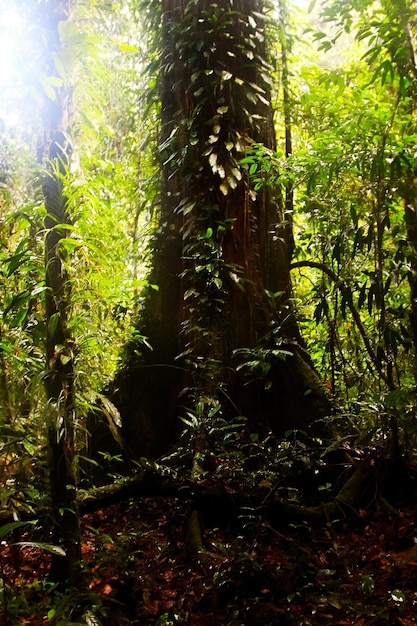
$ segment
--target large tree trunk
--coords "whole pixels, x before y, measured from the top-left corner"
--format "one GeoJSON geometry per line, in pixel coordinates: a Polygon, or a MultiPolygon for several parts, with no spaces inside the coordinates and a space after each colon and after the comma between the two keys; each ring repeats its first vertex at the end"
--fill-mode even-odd
{"type": "Polygon", "coordinates": [[[321,387],[304,352],[292,308],[289,271],[292,249],[291,230],[286,222],[279,189],[253,190],[247,169],[240,162],[255,141],[274,150],[275,142],[269,83],[270,70],[266,55],[263,8],[259,0],[230,0],[187,2],[180,0],[163,0],[161,66],[162,129],[160,147],[162,182],[159,226],[154,242],[154,266],[149,282],[158,284],[159,291],[150,289],[139,324],[140,333],[148,337],[152,350],[132,342],[116,381],[115,401],[123,416],[125,437],[134,454],[156,454],[171,442],[180,424],[181,406],[190,406],[193,397],[219,399],[224,415],[243,414],[254,431],[271,428],[277,432],[306,426],[329,409],[321,387]]]}

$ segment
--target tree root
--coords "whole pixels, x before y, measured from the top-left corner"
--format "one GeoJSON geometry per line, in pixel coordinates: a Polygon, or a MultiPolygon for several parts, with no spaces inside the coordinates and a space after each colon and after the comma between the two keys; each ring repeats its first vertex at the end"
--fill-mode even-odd
{"type": "Polygon", "coordinates": [[[374,468],[364,461],[363,463],[358,464],[353,474],[342,487],[334,499],[315,506],[304,506],[281,500],[268,505],[264,513],[269,517],[273,526],[284,522],[288,523],[292,521],[305,521],[313,525],[318,525],[349,517],[357,513],[360,508],[369,506],[372,500],[375,483],[374,468]]]}
{"type": "MultiPolygon", "coordinates": [[[[377,485],[374,465],[366,461],[361,461],[356,467],[353,473],[333,499],[314,506],[305,506],[277,498],[272,490],[266,497],[262,489],[254,489],[250,492],[230,494],[223,486],[198,483],[164,476],[154,468],[146,468],[134,477],[127,478],[119,483],[103,486],[90,491],[83,491],[78,494],[78,500],[80,515],[85,514],[130,498],[153,497],[170,497],[190,502],[190,511],[187,534],[191,552],[198,552],[201,543],[200,518],[206,526],[238,526],[242,510],[252,510],[256,515],[260,515],[274,527],[279,527],[295,521],[304,521],[312,525],[320,525],[356,515],[360,508],[365,508],[376,500],[377,485]]],[[[46,507],[34,513],[22,510],[17,516],[19,520],[48,519],[49,512],[46,507]]],[[[16,512],[0,511],[0,525],[16,521],[16,512]]]]}

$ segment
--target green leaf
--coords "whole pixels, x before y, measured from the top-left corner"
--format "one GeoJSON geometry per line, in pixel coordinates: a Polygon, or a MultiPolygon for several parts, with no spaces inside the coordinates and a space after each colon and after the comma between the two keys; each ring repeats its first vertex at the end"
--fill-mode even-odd
{"type": "MultiPolygon", "coordinates": [[[[60,55],[56,53],[55,52],[52,56],[55,68],[58,74],[63,81],[67,81],[68,80],[68,76],[67,71],[65,67],[65,64],[62,59],[60,55]]],[[[65,60],[65,55],[64,58],[65,60]]]]}
{"type": "Polygon", "coordinates": [[[371,64],[379,57],[380,57],[383,52],[383,50],[382,45],[378,45],[371,48],[364,54],[362,58],[366,59],[367,63],[371,64]]]}
{"type": "Polygon", "coordinates": [[[28,525],[33,525],[37,523],[37,520],[33,520],[29,521],[19,521],[8,523],[0,527],[0,539],[1,539],[14,530],[24,527],[28,525]]]}
{"type": "Polygon", "coordinates": [[[0,350],[10,354],[11,353],[14,351],[14,346],[11,344],[7,344],[0,342],[0,350]]]}
{"type": "Polygon", "coordinates": [[[121,52],[134,53],[139,53],[139,48],[136,46],[123,42],[119,42],[118,47],[119,45],[119,49],[121,52]]]}
{"type": "Polygon", "coordinates": [[[85,456],[81,455],[75,455],[76,460],[77,462],[79,458],[81,460],[84,462],[89,463],[97,467],[101,467],[101,465],[95,460],[85,456]]]}
{"type": "Polygon", "coordinates": [[[361,585],[361,589],[364,595],[368,598],[372,596],[375,588],[375,582],[372,576],[368,575],[364,575],[362,576],[361,585]]]}
{"type": "Polygon", "coordinates": [[[364,283],[361,288],[359,293],[358,304],[358,309],[362,309],[366,300],[367,292],[367,285],[368,284],[364,283]]]}
{"type": "Polygon", "coordinates": [[[29,313],[29,307],[26,307],[21,309],[16,313],[11,322],[11,326],[14,328],[22,327],[29,313]]]}
{"type": "Polygon", "coordinates": [[[52,337],[53,337],[56,331],[60,314],[59,312],[56,312],[49,318],[48,323],[48,334],[52,337]]]}
{"type": "Polygon", "coordinates": [[[48,552],[55,555],[65,557],[66,553],[64,549],[59,546],[50,543],[38,542],[23,541],[21,542],[16,542],[14,545],[26,546],[40,549],[48,552]]]}
{"type": "Polygon", "coordinates": [[[183,297],[185,301],[186,300],[193,296],[198,296],[198,292],[193,288],[186,290],[183,297]]]}
{"type": "Polygon", "coordinates": [[[61,87],[63,83],[62,79],[58,77],[54,76],[49,76],[41,79],[40,83],[45,93],[50,100],[55,101],[57,96],[56,92],[56,88],[61,87]]]}
{"type": "Polygon", "coordinates": [[[25,438],[22,442],[22,444],[27,453],[33,456],[36,450],[36,445],[35,445],[27,440],[25,438]]]}

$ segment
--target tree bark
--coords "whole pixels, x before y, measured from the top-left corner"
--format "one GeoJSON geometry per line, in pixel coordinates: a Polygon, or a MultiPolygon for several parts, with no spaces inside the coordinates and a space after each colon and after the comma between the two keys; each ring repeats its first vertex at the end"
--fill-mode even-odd
{"type": "MultiPolygon", "coordinates": [[[[67,174],[71,149],[69,138],[71,114],[71,93],[68,87],[57,88],[55,100],[45,98],[44,122],[45,136],[43,150],[48,170],[43,183],[46,213],[45,224],[45,280],[47,289],[45,298],[46,314],[46,366],[45,385],[49,407],[48,444],[50,491],[53,523],[53,542],[63,548],[65,555],[53,554],[50,576],[53,581],[79,583],[81,555],[78,507],[76,496],[76,476],[74,458],[74,431],[75,403],[73,357],[73,341],[68,328],[68,317],[70,305],[70,281],[60,255],[60,248],[68,233],[65,226],[70,223],[67,199],[63,192],[63,177],[67,174]]],[[[58,3],[49,0],[43,14],[46,37],[45,64],[49,76],[56,74],[53,58],[60,50],[59,23],[69,18],[70,0],[58,3]]]]}
{"type": "Polygon", "coordinates": [[[304,351],[291,303],[290,261],[291,249],[280,190],[262,189],[254,192],[247,169],[239,163],[255,141],[274,150],[275,142],[269,83],[270,67],[267,60],[263,8],[259,0],[236,0],[231,7],[229,0],[188,2],[181,0],[163,0],[162,7],[161,79],[162,129],[159,149],[162,178],[159,224],[154,241],[153,270],[149,280],[160,288],[149,292],[138,326],[141,334],[148,337],[152,350],[133,342],[127,348],[124,366],[116,377],[114,401],[122,414],[125,438],[134,456],[158,454],[168,446],[179,429],[178,416],[198,398],[207,406],[219,401],[223,416],[245,415],[253,432],[272,430],[280,433],[293,428],[304,428],[329,410],[329,403],[318,384],[311,389],[313,367],[304,351]]]}

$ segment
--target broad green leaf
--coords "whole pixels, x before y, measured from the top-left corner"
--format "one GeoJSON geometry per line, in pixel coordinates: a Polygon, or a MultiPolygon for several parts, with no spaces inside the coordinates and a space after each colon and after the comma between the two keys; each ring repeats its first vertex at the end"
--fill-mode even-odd
{"type": "Polygon", "coordinates": [[[1,539],[14,530],[30,525],[34,525],[38,522],[36,520],[32,520],[30,521],[21,521],[11,522],[6,524],[2,526],[0,526],[0,539],[1,539]]]}
{"type": "Polygon", "coordinates": [[[8,344],[1,342],[0,343],[0,350],[10,354],[11,353],[14,351],[14,347],[12,344],[8,344]]]}
{"type": "Polygon", "coordinates": [[[55,555],[65,557],[66,553],[64,549],[59,546],[53,544],[42,542],[20,541],[22,542],[17,542],[13,545],[17,545],[30,547],[40,549],[55,555]]]}
{"type": "Polygon", "coordinates": [[[57,312],[52,315],[51,316],[48,321],[48,333],[52,338],[55,334],[60,316],[60,312],[57,312]]]}

